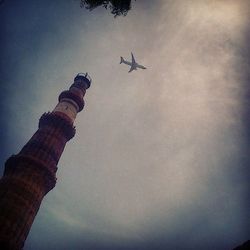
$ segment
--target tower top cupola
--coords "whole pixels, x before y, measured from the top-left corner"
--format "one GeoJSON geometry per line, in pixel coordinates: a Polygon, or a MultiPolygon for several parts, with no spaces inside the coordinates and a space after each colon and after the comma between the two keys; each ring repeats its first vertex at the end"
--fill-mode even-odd
{"type": "Polygon", "coordinates": [[[63,113],[67,113],[67,116],[71,117],[72,122],[76,117],[76,114],[82,110],[84,106],[84,102],[83,98],[86,92],[86,91],[90,86],[92,81],[88,73],[79,73],[75,76],[73,84],[70,86],[69,90],[63,91],[59,96],[59,102],[57,106],[55,107],[54,111],[57,111],[63,113]]]}
{"type": "Polygon", "coordinates": [[[75,87],[87,89],[91,86],[91,82],[92,80],[88,74],[89,73],[78,73],[74,79],[74,81],[73,86],[75,87]]]}

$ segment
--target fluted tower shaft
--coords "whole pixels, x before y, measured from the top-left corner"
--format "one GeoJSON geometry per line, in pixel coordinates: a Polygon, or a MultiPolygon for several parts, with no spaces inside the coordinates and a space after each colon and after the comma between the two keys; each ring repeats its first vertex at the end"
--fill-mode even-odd
{"type": "Polygon", "coordinates": [[[75,119],[78,112],[82,110],[84,106],[84,102],[83,98],[87,88],[89,88],[91,82],[87,75],[81,75],[79,74],[75,77],[74,82],[68,90],[61,93],[59,97],[59,102],[52,112],[43,114],[40,119],[38,129],[28,142],[17,155],[13,155],[6,161],[5,166],[4,174],[0,182],[0,249],[22,249],[36,215],[38,211],[43,198],[56,184],[56,174],[58,162],[66,144],[75,134],[75,129],[73,125],[75,119]]]}

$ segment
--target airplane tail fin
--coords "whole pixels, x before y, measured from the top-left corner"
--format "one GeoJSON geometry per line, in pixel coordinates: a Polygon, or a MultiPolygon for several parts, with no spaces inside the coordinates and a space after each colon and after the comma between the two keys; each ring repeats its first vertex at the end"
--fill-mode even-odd
{"type": "Polygon", "coordinates": [[[121,58],[120,63],[120,64],[124,62],[124,61],[123,57],[119,57],[121,58]]]}

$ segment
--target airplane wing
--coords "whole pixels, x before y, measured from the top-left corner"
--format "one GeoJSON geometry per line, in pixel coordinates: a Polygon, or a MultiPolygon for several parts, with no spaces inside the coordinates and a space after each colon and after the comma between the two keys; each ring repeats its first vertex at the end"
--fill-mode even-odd
{"type": "Polygon", "coordinates": [[[135,59],[132,52],[131,51],[132,61],[132,65],[136,63],[135,60],[135,59]]]}
{"type": "Polygon", "coordinates": [[[134,68],[132,64],[131,67],[129,71],[127,72],[129,73],[134,70],[134,68]]]}

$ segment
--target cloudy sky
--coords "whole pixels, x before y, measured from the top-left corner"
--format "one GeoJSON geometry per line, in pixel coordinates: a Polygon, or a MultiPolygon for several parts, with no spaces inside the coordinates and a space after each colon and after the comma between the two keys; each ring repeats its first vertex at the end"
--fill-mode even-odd
{"type": "Polygon", "coordinates": [[[126,17],[115,18],[102,7],[91,12],[80,8],[78,0],[36,1],[7,0],[0,6],[1,44],[1,81],[0,90],[1,106],[0,159],[2,175],[5,160],[12,154],[17,154],[36,130],[40,116],[45,112],[53,110],[60,92],[70,87],[77,72],[88,72],[92,78],[92,85],[85,95],[86,107],[78,116],[75,123],[77,131],[76,135],[67,145],[58,165],[57,186],[45,197],[25,245],[26,250],[93,249],[222,249],[231,249],[248,239],[249,223],[249,166],[250,124],[248,107],[250,70],[249,30],[250,2],[242,0],[137,0],[126,17]],[[120,63],[120,55],[129,60],[132,50],[138,62],[146,66],[148,70],[138,70],[128,74],[129,66],[120,63]]]}

